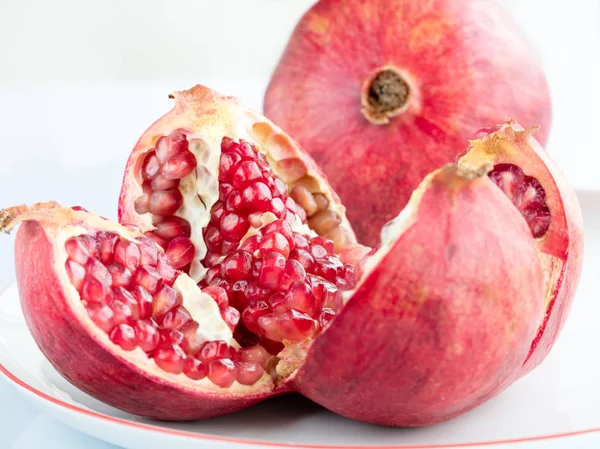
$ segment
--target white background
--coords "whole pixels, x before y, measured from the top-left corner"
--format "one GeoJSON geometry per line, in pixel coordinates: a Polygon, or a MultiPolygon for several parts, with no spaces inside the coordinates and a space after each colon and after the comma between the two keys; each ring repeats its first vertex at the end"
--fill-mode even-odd
{"type": "MultiPolygon", "coordinates": [[[[115,217],[121,171],[128,153],[143,130],[170,107],[167,93],[200,82],[241,97],[257,109],[262,105],[262,93],[296,20],[314,2],[310,0],[106,0],[0,0],[0,208],[17,203],[56,199],[67,204],[83,204],[106,216],[115,217]]],[[[554,103],[554,124],[548,148],[577,189],[600,189],[598,129],[600,124],[600,36],[600,2],[593,0],[503,0],[535,47],[547,72],[554,103]]],[[[4,449],[106,447],[38,415],[0,378],[0,446],[4,449]]],[[[0,289],[12,280],[12,239],[1,238],[0,245],[0,289]]]]}

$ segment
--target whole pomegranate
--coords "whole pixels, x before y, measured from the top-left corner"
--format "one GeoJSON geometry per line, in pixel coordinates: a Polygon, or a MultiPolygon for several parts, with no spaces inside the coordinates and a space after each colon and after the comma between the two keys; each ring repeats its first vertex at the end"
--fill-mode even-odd
{"type": "Polygon", "coordinates": [[[362,244],[375,245],[382,225],[398,213],[426,174],[445,163],[454,161],[458,150],[480,128],[512,118],[527,126],[540,125],[539,139],[544,144],[550,131],[551,105],[545,77],[529,46],[504,10],[492,0],[320,0],[300,20],[267,89],[264,101],[265,114],[293,135],[314,158],[326,174],[348,209],[348,216],[362,244]]]}
{"type": "MultiPolygon", "coordinates": [[[[380,242],[373,250],[357,244],[338,199],[310,158],[284,133],[264,117],[201,85],[173,95],[176,107],[146,130],[136,145],[127,164],[119,206],[120,224],[96,217],[85,210],[46,203],[0,210],[0,230],[9,231],[21,222],[15,241],[18,289],[29,328],[43,352],[62,375],[85,392],[113,406],[139,415],[166,420],[200,419],[235,411],[274,395],[296,390],[340,415],[372,423],[399,426],[420,426],[448,420],[495,396],[519,377],[547,313],[548,265],[538,263],[545,248],[531,233],[544,228],[548,237],[569,225],[560,213],[569,214],[556,190],[547,184],[552,178],[532,155],[512,162],[531,177],[534,170],[547,195],[527,208],[506,195],[489,160],[446,165],[425,176],[402,212],[382,229],[380,242]]],[[[514,155],[531,147],[514,146],[514,155]]]]}

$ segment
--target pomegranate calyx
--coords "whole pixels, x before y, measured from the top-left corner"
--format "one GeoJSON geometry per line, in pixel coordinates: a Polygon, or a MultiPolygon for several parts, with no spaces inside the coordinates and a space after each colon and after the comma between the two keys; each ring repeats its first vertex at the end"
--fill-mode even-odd
{"type": "Polygon", "coordinates": [[[407,110],[410,105],[413,95],[413,89],[402,73],[395,66],[385,66],[376,70],[365,80],[361,89],[361,112],[366,119],[371,123],[377,125],[383,125],[388,124],[391,118],[399,115],[403,112],[407,110]]]}

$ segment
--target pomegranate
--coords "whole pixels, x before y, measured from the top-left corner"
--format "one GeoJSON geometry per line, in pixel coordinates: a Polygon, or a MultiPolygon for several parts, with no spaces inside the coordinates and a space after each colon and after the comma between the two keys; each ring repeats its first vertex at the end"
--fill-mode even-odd
{"type": "Polygon", "coordinates": [[[583,258],[583,222],[582,213],[575,193],[558,167],[533,136],[538,127],[525,129],[511,119],[501,126],[480,130],[470,144],[468,151],[458,160],[461,166],[475,169],[483,165],[494,166],[488,176],[506,195],[524,216],[536,241],[545,282],[546,312],[540,321],[537,333],[524,366],[525,374],[540,364],[549,352],[557,338],[567,318],[581,274],[583,258]]]}
{"type": "Polygon", "coordinates": [[[547,84],[541,68],[518,29],[500,6],[489,0],[424,1],[408,0],[320,0],[300,20],[267,89],[264,101],[265,114],[293,135],[304,148],[309,151],[326,174],[348,209],[348,216],[361,243],[375,246],[381,226],[398,213],[408,200],[412,191],[429,171],[455,159],[458,150],[479,129],[512,117],[527,125],[541,124],[540,139],[544,145],[550,130],[551,106],[547,84]]]}
{"type": "Polygon", "coordinates": [[[0,230],[9,231],[22,221],[16,237],[16,270],[23,309],[35,340],[53,365],[76,386],[108,404],[139,415],[168,420],[200,419],[237,410],[276,394],[296,390],[333,411],[366,422],[399,426],[419,426],[447,420],[499,393],[518,378],[545,310],[544,283],[535,240],[521,214],[487,175],[486,167],[474,169],[449,164],[427,176],[401,214],[384,227],[379,245],[374,250],[357,244],[338,200],[312,162],[280,129],[236,101],[199,86],[174,94],[175,108],[144,132],[131,155],[124,178],[119,210],[122,225],[101,219],[85,211],[46,204],[0,211],[0,230]]]}

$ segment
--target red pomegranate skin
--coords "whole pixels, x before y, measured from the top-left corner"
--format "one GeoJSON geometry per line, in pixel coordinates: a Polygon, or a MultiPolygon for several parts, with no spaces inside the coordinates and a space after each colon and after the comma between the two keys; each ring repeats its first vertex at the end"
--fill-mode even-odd
{"type": "Polygon", "coordinates": [[[547,140],[551,122],[551,102],[545,76],[529,45],[506,12],[495,2],[488,0],[320,0],[300,20],[271,79],[264,100],[264,113],[293,136],[316,160],[347,208],[349,218],[361,243],[372,246],[377,243],[381,227],[399,212],[407,202],[412,191],[429,172],[454,159],[478,129],[513,118],[525,126],[540,125],[539,139],[543,145],[547,140]],[[411,88],[411,93],[405,110],[385,124],[371,124],[361,112],[361,96],[367,80],[385,66],[394,66],[411,88]]]}
{"type": "Polygon", "coordinates": [[[299,368],[295,380],[297,391],[335,412],[350,418],[377,424],[397,426],[420,426],[443,422],[473,408],[502,391],[517,378],[536,330],[536,321],[544,314],[543,283],[534,242],[525,221],[495,186],[484,177],[472,181],[448,177],[441,173],[424,194],[415,221],[393,245],[375,269],[367,274],[343,310],[326,332],[311,345],[305,363],[299,368]]]}
{"type": "Polygon", "coordinates": [[[15,262],[18,286],[22,307],[29,329],[41,350],[61,375],[74,385],[99,400],[122,410],[145,417],[173,421],[196,420],[221,415],[248,407],[279,392],[257,391],[246,396],[232,397],[226,394],[209,394],[183,388],[142,370],[107,350],[101,342],[86,330],[85,325],[69,306],[59,279],[52,267],[65,261],[56,261],[52,244],[41,225],[36,221],[21,223],[16,236],[15,262]],[[149,407],[148,404],[155,404],[155,408],[149,407]]]}

